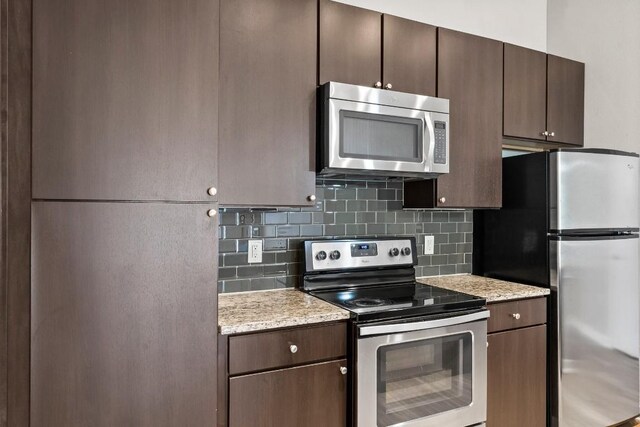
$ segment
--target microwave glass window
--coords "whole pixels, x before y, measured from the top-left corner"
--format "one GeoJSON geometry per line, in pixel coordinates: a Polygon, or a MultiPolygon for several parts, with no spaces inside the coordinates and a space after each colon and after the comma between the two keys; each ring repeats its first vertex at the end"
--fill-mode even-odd
{"type": "Polygon", "coordinates": [[[343,110],[340,113],[340,128],[341,134],[340,157],[345,158],[352,158],[378,160],[412,162],[419,163],[423,162],[423,123],[422,119],[417,119],[343,110]]]}
{"type": "Polygon", "coordinates": [[[470,332],[460,334],[380,347],[377,353],[377,426],[389,426],[430,416],[468,406],[472,403],[472,337],[470,332]]]}

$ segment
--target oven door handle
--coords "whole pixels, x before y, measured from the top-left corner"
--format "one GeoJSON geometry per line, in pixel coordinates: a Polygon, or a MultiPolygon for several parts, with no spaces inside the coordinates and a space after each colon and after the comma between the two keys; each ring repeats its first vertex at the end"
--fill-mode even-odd
{"type": "Polygon", "coordinates": [[[374,326],[364,326],[359,329],[359,336],[366,336],[407,332],[424,330],[450,326],[486,319],[490,317],[490,312],[487,310],[460,316],[424,321],[409,323],[390,324],[374,326]]]}

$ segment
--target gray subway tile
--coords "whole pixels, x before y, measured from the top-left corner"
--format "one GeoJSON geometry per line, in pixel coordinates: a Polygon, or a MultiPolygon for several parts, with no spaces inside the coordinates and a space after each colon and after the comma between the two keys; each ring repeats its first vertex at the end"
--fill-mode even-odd
{"type": "Polygon", "coordinates": [[[442,223],[441,226],[441,232],[445,233],[449,233],[456,232],[457,230],[457,224],[455,223],[442,223]]]}
{"type": "Polygon", "coordinates": [[[457,274],[461,274],[465,273],[467,274],[471,273],[471,265],[469,264],[457,264],[456,267],[456,272],[457,274]]]}
{"type": "Polygon", "coordinates": [[[401,211],[396,213],[396,218],[397,222],[407,223],[411,223],[415,222],[415,213],[410,211],[401,211]]]}
{"type": "Polygon", "coordinates": [[[234,267],[221,267],[223,268],[218,268],[218,278],[219,280],[236,278],[236,268],[234,267]]]}
{"type": "Polygon", "coordinates": [[[473,230],[473,225],[472,223],[468,223],[464,222],[466,223],[457,223],[457,231],[460,232],[472,232],[473,230]]]}
{"type": "Polygon", "coordinates": [[[400,211],[403,209],[403,205],[402,201],[398,200],[396,201],[388,201],[387,204],[387,209],[390,211],[400,211]]]}
{"type": "Polygon", "coordinates": [[[366,224],[347,224],[346,227],[346,235],[353,236],[358,236],[365,235],[366,233],[366,224]]]}
{"type": "Polygon", "coordinates": [[[431,264],[434,265],[445,265],[447,264],[448,256],[446,255],[433,255],[431,260],[431,264]]]}
{"type": "Polygon", "coordinates": [[[462,233],[449,233],[449,243],[463,243],[464,241],[464,234],[462,233]]]}
{"type": "Polygon", "coordinates": [[[462,254],[456,253],[458,254],[453,254],[447,255],[447,264],[459,264],[464,263],[464,254],[462,254]]]}
{"type": "Polygon", "coordinates": [[[396,200],[396,190],[392,189],[379,189],[378,192],[378,200],[388,200],[386,201],[392,200],[396,200]]]}
{"type": "Polygon", "coordinates": [[[263,274],[263,265],[252,265],[250,266],[243,266],[237,267],[237,277],[242,278],[250,278],[264,275],[263,274]]]}
{"type": "Polygon", "coordinates": [[[367,209],[367,201],[361,200],[348,200],[347,203],[347,211],[351,212],[362,211],[366,211],[367,209]]]}
{"type": "Polygon", "coordinates": [[[300,234],[300,227],[296,225],[282,225],[277,227],[277,236],[280,237],[288,237],[299,236],[300,234]]]}
{"type": "Polygon", "coordinates": [[[263,269],[263,273],[265,276],[270,275],[282,275],[286,274],[287,270],[287,264],[285,263],[281,263],[279,264],[265,265],[263,269]]]}
{"type": "Polygon", "coordinates": [[[457,244],[457,252],[460,253],[471,253],[473,249],[473,244],[471,243],[461,243],[457,244]]]}
{"type": "Polygon", "coordinates": [[[440,266],[440,275],[444,275],[455,274],[456,272],[456,266],[454,265],[446,265],[444,266],[440,266]]]}
{"type": "Polygon", "coordinates": [[[449,213],[447,212],[433,212],[432,215],[432,221],[435,222],[448,222],[449,220],[449,213]]]}
{"type": "Polygon", "coordinates": [[[465,212],[461,212],[455,211],[457,212],[450,212],[449,215],[449,220],[452,222],[464,222],[465,218],[465,212]]]}
{"type": "Polygon", "coordinates": [[[334,225],[325,225],[324,231],[324,235],[327,236],[344,236],[346,232],[346,228],[344,224],[336,224],[334,225]]]}
{"type": "Polygon", "coordinates": [[[255,278],[250,280],[250,286],[251,290],[261,290],[274,289],[276,286],[276,280],[272,276],[268,278],[255,278]]]}
{"type": "Polygon", "coordinates": [[[311,213],[305,212],[292,212],[288,214],[288,218],[289,224],[309,224],[312,222],[312,218],[311,213]]]}
{"type": "Polygon", "coordinates": [[[405,229],[404,224],[388,224],[387,227],[387,233],[391,235],[402,235],[405,233],[405,229]]]}
{"type": "Polygon", "coordinates": [[[248,264],[247,255],[246,253],[234,253],[232,254],[224,254],[223,258],[224,262],[220,265],[229,266],[235,266],[244,265],[248,264]]]}
{"type": "Polygon", "coordinates": [[[367,224],[367,234],[372,235],[382,235],[386,234],[386,224],[367,224]]]}
{"type": "Polygon", "coordinates": [[[222,212],[220,216],[220,220],[219,224],[222,225],[236,225],[238,224],[237,219],[237,213],[227,212],[222,212]]]}
{"type": "Polygon", "coordinates": [[[300,228],[300,235],[304,237],[322,236],[323,234],[323,226],[319,224],[315,224],[317,225],[302,225],[300,228]]]}
{"type": "Polygon", "coordinates": [[[326,200],[325,203],[325,211],[330,212],[342,212],[346,211],[346,200],[326,200]]]}
{"type": "Polygon", "coordinates": [[[335,214],[333,213],[317,212],[319,213],[313,213],[312,219],[314,224],[330,224],[334,223],[335,219],[335,214]]]}
{"type": "Polygon", "coordinates": [[[396,221],[396,213],[394,212],[388,212],[384,211],[386,212],[377,212],[375,213],[376,217],[376,223],[395,223],[396,221]]]}
{"type": "Polygon", "coordinates": [[[456,244],[443,244],[438,246],[440,246],[440,253],[443,254],[452,254],[456,252],[456,244]]]}
{"type": "Polygon", "coordinates": [[[358,189],[357,190],[357,194],[356,198],[359,200],[364,200],[375,199],[377,198],[377,194],[375,189],[367,188],[360,188],[358,189]]]}
{"type": "Polygon", "coordinates": [[[287,213],[283,212],[269,212],[264,214],[264,220],[265,224],[286,224],[287,222],[287,213]]]}
{"type": "Polygon", "coordinates": [[[422,267],[422,275],[425,276],[436,276],[440,275],[440,267],[438,266],[425,266],[427,267],[422,267]]]}
{"type": "Polygon", "coordinates": [[[367,201],[367,211],[386,211],[387,207],[387,203],[384,201],[374,200],[371,200],[367,201]]]}
{"type": "Polygon", "coordinates": [[[287,240],[285,239],[265,239],[263,243],[263,251],[285,250],[287,247],[287,240]]]}
{"type": "Polygon", "coordinates": [[[373,188],[377,189],[381,188],[385,188],[388,186],[387,185],[386,181],[371,181],[367,182],[367,188],[373,188]]]}
{"type": "Polygon", "coordinates": [[[356,212],[356,222],[359,223],[364,224],[371,223],[375,222],[376,218],[376,213],[374,212],[356,212]]]}
{"type": "Polygon", "coordinates": [[[336,192],[335,198],[339,200],[351,200],[356,199],[356,189],[337,189],[336,192]]]}
{"type": "Polygon", "coordinates": [[[335,216],[335,223],[338,224],[351,224],[356,222],[355,213],[353,212],[346,212],[344,213],[336,213],[335,216]]]}
{"type": "Polygon", "coordinates": [[[230,240],[220,239],[219,242],[218,249],[220,253],[236,252],[237,248],[236,244],[236,240],[230,240]]]}
{"type": "Polygon", "coordinates": [[[422,231],[423,233],[432,234],[440,233],[441,231],[441,224],[439,223],[433,223],[427,222],[429,223],[423,223],[422,227],[422,231]]]}
{"type": "Polygon", "coordinates": [[[276,235],[276,226],[274,225],[269,225],[255,226],[255,224],[252,228],[252,237],[264,237],[262,238],[275,237],[276,235]]]}
{"type": "Polygon", "coordinates": [[[250,290],[250,280],[246,279],[237,279],[235,280],[226,280],[222,282],[222,287],[223,285],[224,292],[239,292],[246,291],[250,290]]]}

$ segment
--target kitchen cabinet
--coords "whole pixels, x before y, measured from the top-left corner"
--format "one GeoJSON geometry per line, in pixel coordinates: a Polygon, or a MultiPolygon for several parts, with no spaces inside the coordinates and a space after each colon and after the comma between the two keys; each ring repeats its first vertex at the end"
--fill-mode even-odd
{"type": "Polygon", "coordinates": [[[503,73],[503,47],[501,42],[455,31],[438,28],[438,81],[437,96],[450,100],[450,134],[449,173],[440,176],[435,180],[425,180],[404,182],[404,208],[496,208],[501,206],[502,93],[503,73]]]}
{"type": "Polygon", "coordinates": [[[32,203],[31,313],[31,424],[38,426],[104,426],[127,425],[144,426],[209,425],[216,416],[217,262],[217,217],[208,217],[209,210],[217,208],[215,204],[107,203],[41,201],[32,203]]]}
{"type": "Polygon", "coordinates": [[[130,200],[216,201],[217,174],[218,54],[218,0],[194,0],[187,2],[148,0],[135,1],[67,0],[63,2],[38,1],[33,3],[33,199],[130,200]]]}
{"type": "Polygon", "coordinates": [[[555,56],[513,45],[505,44],[504,49],[504,118],[503,133],[505,137],[529,139],[558,144],[583,145],[584,113],[584,64],[555,56]]]}
{"type": "Polygon", "coordinates": [[[536,298],[527,300],[490,304],[491,316],[489,320],[488,331],[487,367],[488,371],[487,402],[487,427],[507,427],[515,425],[529,427],[546,427],[547,363],[546,298],[536,298]]]}
{"type": "Polygon", "coordinates": [[[220,141],[219,202],[225,205],[252,206],[299,206],[312,205],[315,199],[315,145],[317,49],[317,3],[313,0],[222,0],[220,8],[220,104],[220,141]]]}
{"type": "Polygon", "coordinates": [[[578,62],[552,55],[548,55],[547,112],[547,128],[549,132],[548,141],[563,143],[580,146],[584,146],[584,95],[585,71],[583,63],[578,62]]]}
{"type": "Polygon", "coordinates": [[[436,82],[436,27],[429,25],[328,0],[320,0],[319,85],[331,81],[373,87],[379,82],[381,87],[396,91],[435,96],[436,82]]]}
{"type": "Polygon", "coordinates": [[[346,359],[347,335],[345,321],[325,324],[219,337],[218,350],[218,398],[218,426],[264,426],[295,427],[303,425],[313,427],[338,427],[347,425],[347,363],[346,359]]]}

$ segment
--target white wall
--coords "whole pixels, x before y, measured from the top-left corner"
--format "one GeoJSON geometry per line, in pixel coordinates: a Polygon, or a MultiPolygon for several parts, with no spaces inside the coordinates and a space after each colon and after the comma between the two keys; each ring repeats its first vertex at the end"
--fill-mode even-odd
{"type": "Polygon", "coordinates": [[[585,90],[585,146],[612,148],[630,151],[640,152],[640,0],[548,0],[547,42],[548,52],[580,61],[586,63],[585,90]]]}
{"type": "Polygon", "coordinates": [[[466,32],[515,44],[546,52],[547,38],[547,0],[336,0],[341,2],[443,27],[466,32]]]}

